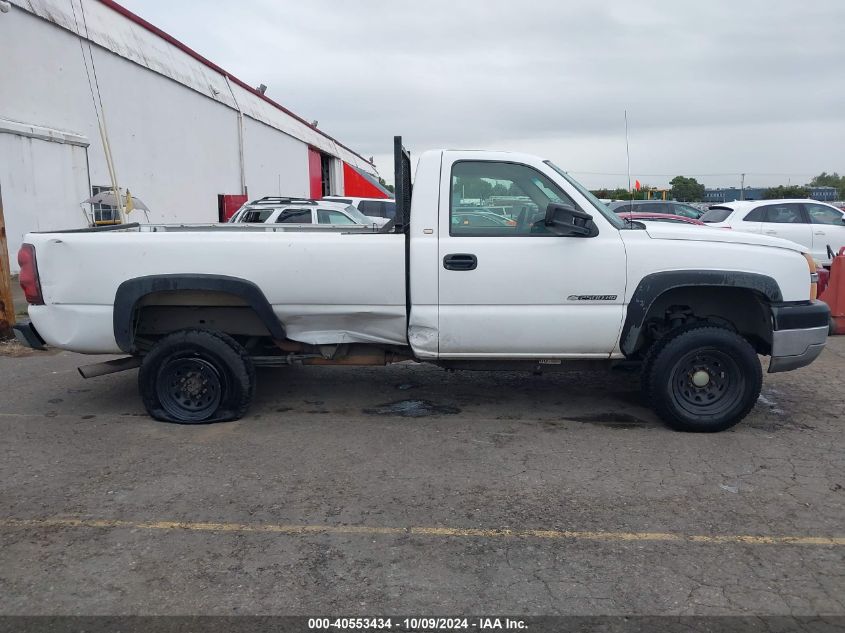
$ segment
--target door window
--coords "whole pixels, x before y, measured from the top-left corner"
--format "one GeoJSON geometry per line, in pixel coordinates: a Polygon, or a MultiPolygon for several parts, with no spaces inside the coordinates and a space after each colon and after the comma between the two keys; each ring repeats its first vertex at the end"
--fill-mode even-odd
{"type": "Polygon", "coordinates": [[[285,209],[277,218],[276,223],[307,224],[311,224],[312,222],[311,209],[285,209]]]}
{"type": "Polygon", "coordinates": [[[264,223],[274,211],[274,209],[270,209],[257,209],[245,210],[238,221],[246,223],[264,223]]]}
{"type": "Polygon", "coordinates": [[[801,210],[800,204],[792,203],[783,203],[779,204],[767,205],[763,207],[764,211],[762,222],[784,224],[800,224],[805,223],[801,210]]]}
{"type": "Polygon", "coordinates": [[[762,222],[765,215],[766,207],[758,207],[747,214],[743,219],[743,221],[750,222],[762,222]]]}
{"type": "Polygon", "coordinates": [[[450,206],[450,236],[507,236],[552,235],[544,225],[546,207],[550,202],[566,204],[578,208],[574,201],[556,184],[537,170],[522,164],[486,161],[459,161],[452,166],[450,206]],[[511,215],[501,215],[488,208],[503,197],[514,201],[514,210],[511,215]]]}
{"type": "Polygon", "coordinates": [[[833,225],[843,225],[843,213],[826,206],[817,204],[804,204],[812,224],[833,225]]]}
{"type": "Polygon", "coordinates": [[[317,209],[318,224],[356,224],[353,220],[341,211],[321,209],[317,209]]]}

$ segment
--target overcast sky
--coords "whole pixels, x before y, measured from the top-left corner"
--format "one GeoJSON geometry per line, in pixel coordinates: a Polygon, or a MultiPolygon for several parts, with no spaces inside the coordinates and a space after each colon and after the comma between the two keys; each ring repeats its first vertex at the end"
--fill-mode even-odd
{"type": "Polygon", "coordinates": [[[306,2],[262,0],[220,1],[122,0],[123,4],[251,85],[268,84],[267,94],[366,157],[375,156],[381,174],[392,182],[392,136],[401,133],[413,154],[432,148],[491,148],[534,153],[553,160],[591,187],[626,185],[624,110],[628,110],[632,178],[657,186],[666,185],[673,175],[692,175],[709,186],[739,185],[739,172],[747,172],[746,185],[802,183],[821,171],[845,172],[845,0],[583,1],[452,0],[419,2],[310,0],[306,2]]]}

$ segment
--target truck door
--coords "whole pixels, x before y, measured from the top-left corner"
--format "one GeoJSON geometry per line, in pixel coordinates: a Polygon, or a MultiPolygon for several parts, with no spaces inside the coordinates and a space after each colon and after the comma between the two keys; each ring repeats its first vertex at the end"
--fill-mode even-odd
{"type": "Polygon", "coordinates": [[[626,278],[626,256],[618,228],[593,208],[586,199],[548,165],[472,159],[472,153],[445,153],[442,166],[438,229],[439,271],[439,357],[444,358],[525,358],[608,357],[616,346],[622,321],[626,278]],[[564,237],[551,234],[542,222],[549,202],[569,204],[592,215],[599,230],[595,237],[564,237]],[[497,200],[507,200],[504,216],[489,210],[490,206],[502,207],[497,200]]]}

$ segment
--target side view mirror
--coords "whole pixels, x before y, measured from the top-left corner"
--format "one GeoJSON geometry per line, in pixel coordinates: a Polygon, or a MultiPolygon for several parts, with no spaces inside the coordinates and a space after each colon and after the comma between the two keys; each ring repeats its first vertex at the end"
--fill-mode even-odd
{"type": "Polygon", "coordinates": [[[549,231],[559,236],[582,237],[595,237],[598,233],[598,229],[593,221],[592,216],[576,209],[572,206],[567,204],[549,203],[546,209],[544,224],[549,231]]]}

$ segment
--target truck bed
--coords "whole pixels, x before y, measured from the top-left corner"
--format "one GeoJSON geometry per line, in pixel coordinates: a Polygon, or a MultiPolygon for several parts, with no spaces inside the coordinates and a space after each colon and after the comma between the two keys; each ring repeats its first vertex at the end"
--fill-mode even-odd
{"type": "Polygon", "coordinates": [[[84,353],[119,353],[117,342],[110,337],[104,341],[103,332],[113,332],[113,309],[117,287],[126,280],[154,275],[197,274],[237,277],[250,280],[261,289],[292,340],[313,344],[359,343],[406,344],[405,247],[403,234],[376,233],[369,227],[356,228],[313,225],[148,225],[126,226],[107,231],[95,230],[30,234],[28,241],[35,245],[45,305],[29,307],[29,314],[37,330],[45,333],[46,343],[84,353]]]}

